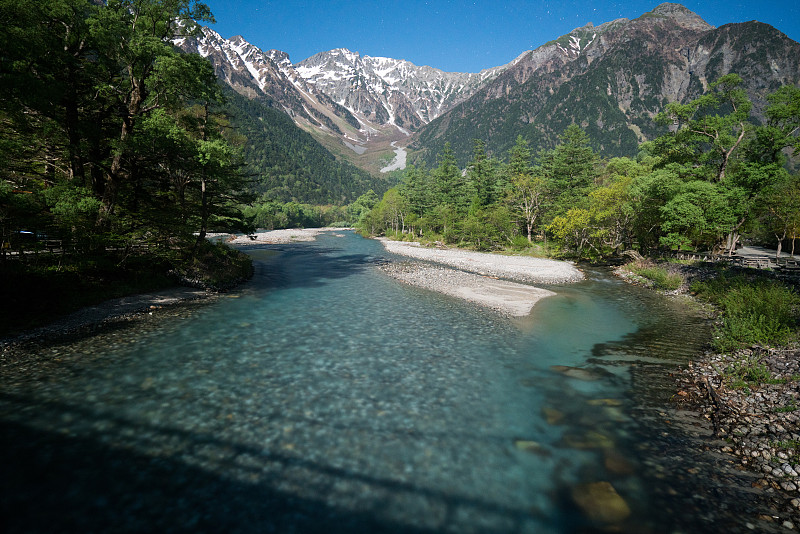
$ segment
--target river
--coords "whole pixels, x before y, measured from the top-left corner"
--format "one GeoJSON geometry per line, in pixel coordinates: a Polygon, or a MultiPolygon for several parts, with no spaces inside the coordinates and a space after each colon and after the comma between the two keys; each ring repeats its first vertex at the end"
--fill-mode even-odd
{"type": "Polygon", "coordinates": [[[669,532],[674,528],[641,455],[642,423],[632,415],[641,410],[635,375],[645,368],[668,371],[697,352],[708,337],[708,323],[680,303],[622,283],[601,270],[591,270],[583,283],[552,287],[559,295],[541,301],[528,318],[511,320],[453,298],[398,284],[375,267],[389,256],[378,243],[347,233],[323,233],[316,242],[249,249],[256,263],[256,277],[241,289],[211,303],[156,312],[152,319],[110,329],[91,337],[53,346],[0,365],[0,422],[3,434],[3,516],[8,532],[522,532],[553,533],[587,531],[611,524],[630,532],[669,532]],[[576,502],[586,487],[612,487],[631,515],[591,520],[576,502]]]}

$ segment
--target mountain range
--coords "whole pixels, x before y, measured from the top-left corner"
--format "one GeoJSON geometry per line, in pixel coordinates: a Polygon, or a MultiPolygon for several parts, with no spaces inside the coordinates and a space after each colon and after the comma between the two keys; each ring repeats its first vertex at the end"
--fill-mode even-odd
{"type": "Polygon", "coordinates": [[[432,163],[448,141],[462,166],[469,157],[474,139],[483,139],[490,153],[503,154],[521,134],[536,148],[552,147],[560,133],[571,123],[579,123],[590,136],[597,150],[607,156],[635,154],[639,143],[661,133],[651,119],[670,101],[687,101],[698,96],[717,78],[731,72],[739,73],[754,104],[754,114],[758,120],[768,94],[782,85],[800,82],[800,45],[772,27],[755,21],[714,27],[680,4],[664,3],[634,20],[620,19],[595,26],[591,23],[522,54],[507,64],[475,73],[450,73],[402,60],[362,55],[342,48],[319,53],[294,65],[286,53],[276,50],[263,51],[238,36],[226,40],[209,28],[203,28],[201,37],[178,40],[181,49],[209,57],[219,77],[237,92],[288,114],[298,126],[308,131],[331,152],[375,173],[391,159],[394,146],[408,147],[414,160],[432,163]]]}

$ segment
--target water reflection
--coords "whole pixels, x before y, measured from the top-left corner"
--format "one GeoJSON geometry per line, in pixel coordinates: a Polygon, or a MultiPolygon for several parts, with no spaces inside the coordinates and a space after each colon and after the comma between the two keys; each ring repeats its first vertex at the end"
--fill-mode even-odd
{"type": "Polygon", "coordinates": [[[0,451],[10,462],[3,488],[3,506],[13,531],[162,530],[284,532],[568,532],[612,523],[620,529],[658,531],[631,437],[631,362],[662,357],[648,344],[667,323],[683,323],[682,344],[692,322],[635,289],[620,285],[598,272],[586,283],[558,288],[560,295],[540,302],[529,319],[508,320],[442,295],[399,285],[371,267],[385,256],[379,244],[349,235],[343,239],[324,235],[317,243],[277,246],[252,252],[258,261],[257,278],[242,291],[211,305],[45,351],[1,367],[0,410],[4,439],[0,451]],[[630,512],[624,517],[587,519],[582,493],[601,491],[600,502],[617,502],[596,483],[609,484],[630,512]]]}

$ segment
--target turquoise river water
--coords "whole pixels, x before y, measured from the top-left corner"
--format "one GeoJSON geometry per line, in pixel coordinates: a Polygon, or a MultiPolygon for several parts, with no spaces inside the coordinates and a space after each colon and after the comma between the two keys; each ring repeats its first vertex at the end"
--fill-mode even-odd
{"type": "Polygon", "coordinates": [[[708,324],[680,304],[591,270],[583,283],[552,287],[559,295],[541,301],[528,318],[512,320],[452,298],[399,284],[380,271],[376,264],[391,258],[378,243],[348,233],[323,233],[316,242],[251,248],[257,275],[241,289],[209,303],[158,311],[149,319],[43,349],[0,365],[0,422],[3,434],[2,514],[6,532],[585,532],[608,527],[634,532],[670,532],[671,526],[638,454],[642,428],[634,417],[634,371],[646,365],[667,368],[697,352],[708,337],[708,324]],[[591,519],[573,496],[583,484],[609,482],[631,512],[626,518],[591,519]]]}

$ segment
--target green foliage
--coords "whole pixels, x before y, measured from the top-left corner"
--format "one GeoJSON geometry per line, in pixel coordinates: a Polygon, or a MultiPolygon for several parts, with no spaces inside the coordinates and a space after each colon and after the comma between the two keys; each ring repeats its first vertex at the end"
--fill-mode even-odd
{"type": "Polygon", "coordinates": [[[750,355],[732,363],[724,372],[726,378],[732,388],[738,389],[742,389],[754,387],[769,381],[771,376],[766,366],[757,355],[750,354],[750,355]]]}
{"type": "MultiPolygon", "coordinates": [[[[445,144],[434,169],[410,167],[398,191],[401,202],[394,202],[394,214],[407,210],[400,225],[419,235],[435,234],[448,243],[497,247],[502,241],[479,232],[480,217],[503,205],[509,212],[513,224],[500,232],[509,243],[521,234],[557,243],[564,255],[593,260],[616,255],[629,248],[648,253],[662,249],[732,251],[743,232],[752,232],[754,227],[773,234],[781,242],[798,236],[796,178],[785,172],[783,150],[793,147],[800,129],[800,91],[782,89],[770,97],[766,113],[770,124],[757,126],[750,119],[751,104],[741,87],[741,77],[731,73],[710,84],[708,92],[686,104],[666,103],[657,121],[667,133],[642,146],[636,159],[621,157],[604,161],[596,154],[588,132],[576,124],[566,124],[555,146],[532,157],[529,141],[517,131],[516,141],[508,147],[507,164],[491,159],[484,141],[472,141],[472,157],[463,173],[459,169],[456,145],[445,144]]],[[[399,225],[379,210],[370,216],[370,232],[381,232],[388,224],[395,233],[399,225]]]]}
{"type": "Polygon", "coordinates": [[[776,345],[785,344],[798,338],[798,324],[800,324],[800,297],[792,288],[770,280],[750,280],[741,276],[730,277],[724,274],[711,281],[693,284],[691,290],[719,306],[722,312],[722,325],[716,330],[715,345],[720,350],[729,351],[737,348],[756,344],[765,345],[776,345]]]}
{"type": "Polygon", "coordinates": [[[354,211],[340,206],[321,206],[291,202],[284,203],[272,201],[263,196],[262,199],[242,208],[244,216],[254,228],[269,230],[289,228],[314,228],[330,226],[348,226],[354,223],[354,211]]]}
{"type": "MultiPolygon", "coordinates": [[[[222,109],[223,101],[211,63],[196,54],[180,54],[172,40],[197,33],[197,21],[213,21],[207,6],[193,0],[111,0],[103,3],[80,0],[1,0],[0,15],[5,30],[0,35],[0,89],[4,94],[0,107],[0,241],[15,253],[24,248],[38,252],[47,245],[60,253],[13,256],[21,271],[13,273],[21,280],[39,278],[49,286],[55,279],[68,283],[65,273],[80,273],[91,281],[96,265],[106,265],[102,271],[136,277],[127,266],[158,276],[208,254],[203,240],[210,229],[248,229],[238,206],[249,201],[241,168],[240,137],[233,133],[222,109]],[[47,278],[38,269],[55,270],[59,276],[47,278]],[[19,236],[32,236],[26,243],[19,236]]],[[[43,302],[60,298],[58,290],[43,302]]]]}
{"type": "Polygon", "coordinates": [[[669,272],[666,268],[653,265],[641,265],[632,263],[625,266],[628,270],[638,275],[651,281],[655,288],[670,291],[674,291],[681,287],[684,281],[683,277],[678,274],[669,272]]]}

